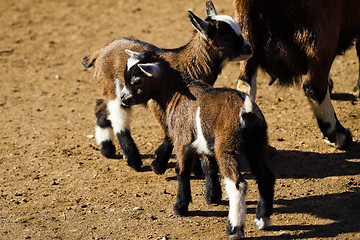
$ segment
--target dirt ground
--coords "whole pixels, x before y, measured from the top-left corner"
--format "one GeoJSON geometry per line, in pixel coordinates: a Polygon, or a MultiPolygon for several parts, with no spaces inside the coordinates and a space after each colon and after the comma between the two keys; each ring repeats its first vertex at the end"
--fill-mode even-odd
{"type": "MultiPolygon", "coordinates": [[[[140,106],[133,109],[132,134],[142,155],[144,164],[141,173],[130,169],[122,158],[119,145],[117,159],[106,159],[101,155],[93,137],[95,123],[94,110],[95,100],[101,93],[93,77],[93,69],[85,70],[81,64],[81,57],[104,46],[114,38],[122,36],[135,37],[162,47],[171,48],[183,45],[190,39],[193,30],[186,13],[189,8],[200,17],[204,17],[205,1],[108,0],[104,1],[0,0],[0,211],[0,239],[227,239],[225,232],[227,221],[228,202],[224,193],[222,205],[207,205],[204,199],[204,180],[193,178],[192,183],[193,202],[189,207],[190,215],[186,217],[172,215],[172,207],[175,202],[177,183],[174,170],[175,160],[171,159],[169,168],[164,175],[155,175],[149,167],[154,157],[153,153],[162,140],[159,127],[147,109],[140,106]]],[[[354,100],[350,94],[355,84],[358,73],[358,63],[355,52],[353,48],[343,56],[336,58],[331,73],[335,84],[333,102],[339,120],[352,131],[354,142],[347,151],[340,151],[329,146],[324,142],[301,87],[284,88],[267,86],[267,75],[261,74],[259,78],[257,102],[264,114],[268,123],[270,144],[279,150],[271,161],[272,168],[277,177],[272,225],[268,230],[256,230],[253,224],[258,194],[253,176],[244,168],[249,187],[247,193],[248,214],[245,236],[252,239],[360,239],[360,102],[354,100]]],[[[215,86],[235,87],[238,73],[238,64],[230,63],[225,67],[215,86]]],[[[218,13],[233,16],[232,0],[214,0],[218,13]]]]}

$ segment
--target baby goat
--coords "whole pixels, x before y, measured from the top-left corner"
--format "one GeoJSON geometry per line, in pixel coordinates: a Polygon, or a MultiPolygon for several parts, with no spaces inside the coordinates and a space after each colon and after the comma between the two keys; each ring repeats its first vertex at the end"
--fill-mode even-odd
{"type": "Polygon", "coordinates": [[[206,181],[206,196],[217,196],[218,184],[217,169],[210,169],[217,166],[219,171],[224,178],[225,189],[229,198],[229,221],[227,231],[228,236],[237,239],[244,235],[244,231],[246,208],[245,197],[247,184],[241,173],[242,163],[246,159],[253,173],[255,174],[260,194],[255,222],[256,226],[261,229],[269,225],[269,219],[272,213],[275,178],[267,164],[268,154],[267,126],[263,115],[256,104],[250,100],[249,96],[236,90],[225,88],[216,88],[192,79],[187,73],[181,73],[173,68],[159,55],[153,52],[148,52],[137,53],[127,50],[130,56],[127,68],[124,74],[125,86],[119,94],[123,105],[128,106],[145,103],[150,99],[156,101],[165,112],[164,120],[168,133],[173,143],[177,161],[176,170],[178,185],[178,190],[176,203],[173,208],[175,214],[184,215],[188,213],[188,206],[191,201],[190,176],[194,155],[201,153],[207,155],[204,172],[206,181]]]}
{"type": "MultiPolygon", "coordinates": [[[[95,77],[102,89],[104,97],[96,101],[96,115],[97,119],[96,136],[97,143],[101,145],[101,151],[104,156],[109,157],[113,157],[116,150],[113,142],[115,133],[120,143],[124,158],[126,158],[130,166],[138,171],[142,164],[139,152],[130,134],[129,126],[131,110],[121,105],[121,100],[116,98],[116,93],[121,90],[124,84],[123,75],[128,57],[124,49],[136,51],[150,50],[156,52],[169,62],[172,67],[180,71],[187,72],[192,78],[203,81],[209,84],[213,85],[221,71],[224,64],[228,61],[238,61],[241,54],[245,52],[249,54],[252,52],[250,45],[246,42],[242,36],[240,27],[235,20],[228,16],[222,15],[217,15],[214,7],[211,1],[207,0],[206,5],[206,19],[202,20],[190,11],[188,11],[188,16],[192,24],[196,30],[191,40],[185,45],[179,48],[173,49],[165,49],[159,48],[151,44],[135,39],[123,37],[115,40],[105,47],[83,58],[83,65],[88,68],[95,65],[95,77]]],[[[164,113],[160,107],[154,102],[150,102],[148,105],[162,126],[164,135],[164,140],[162,144],[155,152],[156,157],[151,166],[154,171],[159,174],[164,173],[167,167],[167,163],[172,153],[172,145],[169,139],[166,135],[165,123],[162,122],[164,113]]]]}

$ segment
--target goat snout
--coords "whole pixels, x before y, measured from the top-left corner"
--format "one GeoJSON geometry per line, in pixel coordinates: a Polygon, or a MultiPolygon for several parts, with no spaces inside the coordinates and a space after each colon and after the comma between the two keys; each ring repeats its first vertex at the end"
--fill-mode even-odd
{"type": "Polygon", "coordinates": [[[243,49],[243,53],[248,55],[252,55],[253,54],[253,50],[251,46],[247,41],[245,45],[244,43],[243,49]]]}
{"type": "Polygon", "coordinates": [[[243,46],[241,50],[242,59],[240,60],[246,60],[250,58],[253,54],[253,50],[250,44],[246,41],[245,41],[243,46]]]}
{"type": "Polygon", "coordinates": [[[126,87],[124,87],[120,93],[120,97],[121,103],[122,106],[127,107],[131,105],[132,98],[133,98],[132,94],[128,91],[126,87]]]}

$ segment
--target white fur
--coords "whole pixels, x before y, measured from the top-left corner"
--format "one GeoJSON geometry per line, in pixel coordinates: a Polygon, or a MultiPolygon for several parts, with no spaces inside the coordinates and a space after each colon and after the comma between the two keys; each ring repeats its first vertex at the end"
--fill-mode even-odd
{"type": "Polygon", "coordinates": [[[246,184],[247,183],[243,182],[239,184],[239,189],[238,189],[233,181],[226,177],[225,176],[224,181],[225,189],[227,193],[229,200],[229,220],[232,226],[234,227],[238,227],[245,226],[246,218],[246,204],[245,200],[246,190],[246,184]]]}
{"type": "Polygon", "coordinates": [[[204,153],[208,155],[212,154],[210,153],[212,152],[208,149],[207,142],[203,134],[201,124],[200,111],[200,107],[198,107],[196,114],[196,124],[197,136],[196,140],[192,143],[192,147],[196,149],[199,153],[204,153]]]}
{"type": "Polygon", "coordinates": [[[109,140],[114,141],[114,133],[112,128],[108,127],[106,128],[102,128],[98,126],[96,126],[95,133],[95,138],[98,145],[99,145],[104,141],[109,140]]]}
{"type": "Polygon", "coordinates": [[[332,103],[331,103],[329,91],[327,90],[326,96],[325,97],[323,101],[320,105],[315,101],[311,101],[311,104],[315,113],[316,117],[321,119],[325,122],[330,122],[331,126],[328,130],[327,128],[327,133],[331,133],[334,131],[335,131],[336,122],[335,113],[332,103]]]}
{"type": "Polygon", "coordinates": [[[126,95],[130,94],[130,91],[129,90],[125,85],[121,92],[126,96],[126,95]]]}
{"type": "Polygon", "coordinates": [[[238,36],[242,35],[242,33],[241,29],[239,25],[234,19],[229,16],[225,15],[215,15],[217,16],[212,16],[210,17],[214,20],[221,21],[228,23],[233,29],[238,36]]]}
{"type": "Polygon", "coordinates": [[[249,113],[253,111],[253,104],[249,96],[247,95],[246,94],[244,104],[241,110],[242,113],[249,113]]]}
{"type": "Polygon", "coordinates": [[[119,79],[115,79],[116,89],[114,90],[116,90],[115,94],[116,94],[117,99],[120,99],[121,92],[121,88],[119,79]]]}
{"type": "MultiPolygon", "coordinates": [[[[121,102],[120,97],[121,89],[120,84],[118,79],[115,80],[116,86],[116,99],[109,101],[107,105],[107,109],[109,113],[108,119],[111,121],[113,129],[115,133],[119,133],[125,130],[130,128],[130,123],[131,111],[132,110],[121,107],[121,102]]],[[[126,90],[125,86],[123,90],[123,91],[126,90]]]]}
{"type": "Polygon", "coordinates": [[[257,228],[261,230],[266,228],[266,227],[270,226],[271,223],[270,218],[261,218],[259,219],[255,218],[254,223],[257,228]]]}
{"type": "Polygon", "coordinates": [[[260,110],[257,107],[254,112],[254,107],[255,107],[253,103],[248,95],[246,95],[245,98],[244,103],[240,110],[240,116],[239,120],[242,125],[245,125],[245,123],[242,115],[246,113],[248,113],[252,112],[257,115],[257,117],[261,118],[260,110]]]}

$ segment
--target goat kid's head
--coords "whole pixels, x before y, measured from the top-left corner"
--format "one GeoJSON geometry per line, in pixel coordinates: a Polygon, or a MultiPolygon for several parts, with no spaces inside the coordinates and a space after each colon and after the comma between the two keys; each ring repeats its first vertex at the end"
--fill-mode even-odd
{"type": "Polygon", "coordinates": [[[161,73],[160,57],[156,53],[150,52],[142,52],[140,53],[125,49],[126,53],[130,55],[130,57],[127,62],[127,66],[124,73],[124,77],[125,83],[123,88],[120,93],[121,103],[124,107],[128,107],[134,105],[140,104],[144,104],[151,99],[153,92],[156,91],[157,87],[160,83],[161,73]]]}
{"type": "Polygon", "coordinates": [[[225,15],[217,15],[215,8],[211,0],[207,0],[206,5],[206,19],[204,20],[198,17],[193,13],[189,9],[188,14],[189,19],[193,26],[205,41],[222,56],[220,56],[223,60],[236,61],[247,60],[252,56],[253,52],[250,44],[243,37],[241,29],[239,25],[234,19],[229,16],[225,15]]]}

